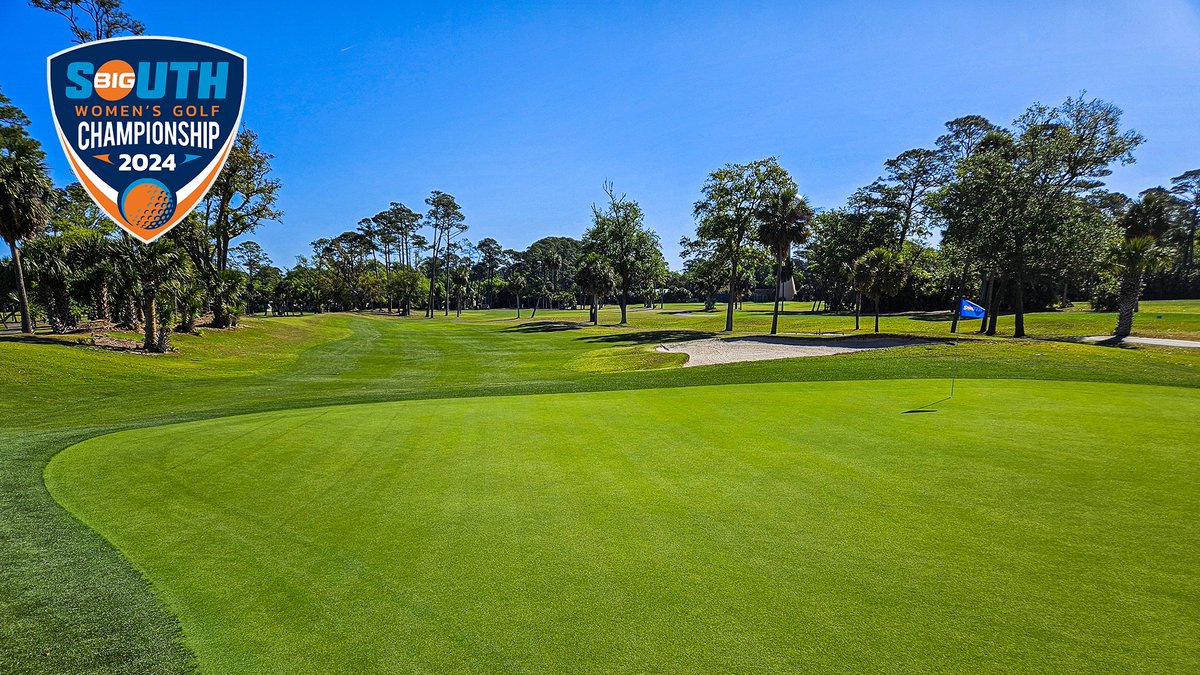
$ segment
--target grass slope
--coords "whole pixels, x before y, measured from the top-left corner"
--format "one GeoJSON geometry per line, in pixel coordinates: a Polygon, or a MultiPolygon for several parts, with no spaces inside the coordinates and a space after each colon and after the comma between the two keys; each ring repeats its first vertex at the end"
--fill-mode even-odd
{"type": "MultiPolygon", "coordinates": [[[[346,314],[248,321],[245,329],[174,338],[180,352],[161,356],[109,352],[76,344],[73,339],[0,337],[0,420],[0,607],[0,671],[7,673],[182,672],[191,668],[189,652],[178,643],[179,626],[122,556],[53,501],[43,483],[43,470],[53,454],[81,440],[116,431],[251,412],[334,404],[421,398],[451,398],[489,394],[613,390],[733,383],[945,377],[952,369],[950,345],[893,350],[869,355],[740,364],[710,368],[676,369],[677,356],[651,352],[658,342],[710,334],[723,320],[714,315],[684,316],[670,312],[633,311],[630,328],[581,326],[585,312],[539,312],[536,321],[516,321],[508,311],[481,312],[432,321],[346,314]]],[[[1196,350],[1148,348],[1119,349],[1064,343],[995,340],[963,342],[959,371],[964,377],[1086,380],[1200,386],[1200,353],[1196,350]]],[[[1172,315],[1173,335],[1198,338],[1185,327],[1200,324],[1200,302],[1142,306],[1172,315]]],[[[884,317],[884,330],[944,336],[947,326],[921,317],[884,317]]],[[[784,318],[785,330],[811,330],[815,321],[849,328],[852,317],[801,316],[784,318]]],[[[1037,315],[1058,333],[1080,335],[1106,331],[1060,325],[1075,313],[1037,315]]],[[[757,308],[739,314],[739,330],[764,329],[770,319],[757,308]]],[[[1143,328],[1145,313],[1135,323],[1136,333],[1156,334],[1143,328]]],[[[601,320],[615,322],[616,310],[606,309],[601,320]]],[[[1113,315],[1088,315],[1113,323],[1113,315]]]]}
{"type": "Polygon", "coordinates": [[[1200,563],[1200,459],[1194,450],[1200,391],[1164,387],[972,380],[935,414],[901,414],[945,396],[941,381],[773,384],[390,403],[269,413],[124,432],[83,442],[56,457],[46,472],[53,496],[123,550],[153,580],[183,624],[189,645],[209,672],[349,672],[840,671],[1194,671],[1200,668],[1200,596],[1194,584],[1200,563]]]}

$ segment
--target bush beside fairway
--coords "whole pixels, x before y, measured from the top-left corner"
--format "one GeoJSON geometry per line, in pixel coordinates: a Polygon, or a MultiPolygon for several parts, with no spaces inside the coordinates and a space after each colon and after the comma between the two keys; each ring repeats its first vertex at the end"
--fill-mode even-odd
{"type": "MultiPolygon", "coordinates": [[[[682,317],[668,312],[633,312],[629,328],[581,326],[585,312],[538,312],[536,323],[499,310],[434,321],[350,314],[247,320],[245,329],[176,338],[179,353],[157,356],[109,352],[51,338],[0,338],[0,372],[4,373],[0,411],[7,423],[0,430],[0,670],[7,672],[180,672],[189,669],[189,653],[176,642],[179,627],[121,555],[55,504],[43,485],[42,470],[53,455],[69,445],[110,432],[259,411],[387,400],[744,383],[945,377],[951,372],[953,348],[948,344],[828,358],[738,364],[681,370],[649,352],[660,341],[709,333],[708,317],[682,317]],[[630,366],[625,354],[638,358],[637,372],[603,372],[630,366]]],[[[1075,380],[1200,386],[1200,350],[1145,348],[1114,349],[1092,345],[996,339],[963,341],[958,372],[964,377],[1075,380]]],[[[1143,303],[1143,309],[1175,315],[1174,336],[1199,338],[1183,328],[1200,323],[1194,303],[1143,303]]],[[[946,324],[907,317],[884,317],[884,330],[945,337],[946,324]]],[[[1056,333],[1081,335],[1107,332],[1061,326],[1074,312],[1030,316],[1056,326],[1056,333]]],[[[738,328],[750,332],[770,319],[740,312],[738,328]]],[[[853,317],[798,317],[806,331],[812,321],[853,322],[853,317]]],[[[799,410],[779,410],[780,424],[799,416],[799,410]]],[[[1136,334],[1155,335],[1142,329],[1144,314],[1135,323],[1136,334]]],[[[616,311],[605,310],[601,321],[615,321],[616,311]]]]}
{"type": "Polygon", "coordinates": [[[1200,667],[1200,600],[1188,581],[1199,567],[1200,463],[1193,450],[1200,390],[1122,385],[967,380],[937,414],[903,415],[946,395],[942,381],[771,384],[406,402],[287,411],[131,431],[92,439],[59,454],[46,472],[52,495],[144,569],[178,617],[202,667],[212,672],[621,671],[796,672],[1115,670],[1193,671],[1200,667]]]}

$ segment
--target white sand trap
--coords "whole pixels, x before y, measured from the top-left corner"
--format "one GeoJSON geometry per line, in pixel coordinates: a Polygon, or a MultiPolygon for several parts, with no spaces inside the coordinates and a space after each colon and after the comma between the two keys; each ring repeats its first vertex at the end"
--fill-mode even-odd
{"type": "Polygon", "coordinates": [[[661,345],[656,350],[661,352],[684,353],[689,357],[683,367],[701,366],[739,362],[801,357],[824,356],[929,343],[921,340],[897,338],[806,339],[798,339],[763,337],[746,337],[729,339],[711,338],[661,345]]]}

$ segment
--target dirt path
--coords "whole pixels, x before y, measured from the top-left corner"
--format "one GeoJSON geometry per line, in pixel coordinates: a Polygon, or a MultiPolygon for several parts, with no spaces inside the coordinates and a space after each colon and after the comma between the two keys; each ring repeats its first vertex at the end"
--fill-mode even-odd
{"type": "Polygon", "coordinates": [[[684,367],[711,365],[727,363],[801,357],[823,356],[920,344],[927,342],[916,339],[892,338],[811,339],[799,339],[760,337],[746,337],[729,339],[711,338],[658,346],[657,350],[661,352],[684,353],[689,357],[684,367]]]}

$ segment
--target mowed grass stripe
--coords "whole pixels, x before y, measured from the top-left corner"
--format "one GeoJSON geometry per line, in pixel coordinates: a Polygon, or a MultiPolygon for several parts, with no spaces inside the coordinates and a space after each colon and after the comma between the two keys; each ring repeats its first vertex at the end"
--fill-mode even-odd
{"type": "Polygon", "coordinates": [[[745,385],[384,403],[259,414],[123,432],[86,441],[60,454],[47,469],[47,484],[58,501],[116,545],[150,579],[183,624],[187,644],[209,672],[514,671],[640,671],[1119,670],[1188,671],[1200,667],[1200,609],[1195,570],[1200,568],[1200,461],[1194,449],[1200,391],[1162,387],[1030,381],[968,381],[934,414],[900,414],[945,396],[944,380],[745,385]],[[196,453],[215,439],[234,439],[212,452],[196,453]]]}

